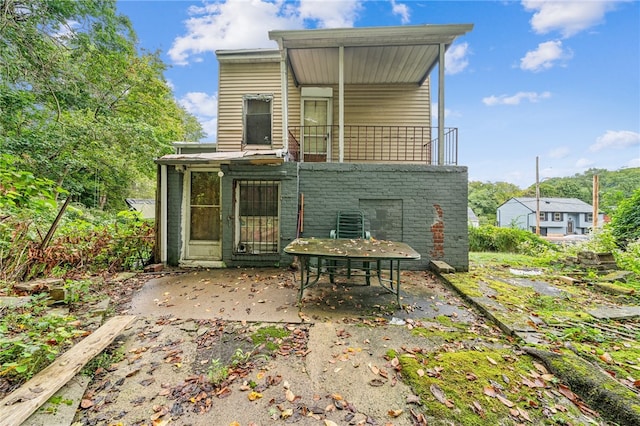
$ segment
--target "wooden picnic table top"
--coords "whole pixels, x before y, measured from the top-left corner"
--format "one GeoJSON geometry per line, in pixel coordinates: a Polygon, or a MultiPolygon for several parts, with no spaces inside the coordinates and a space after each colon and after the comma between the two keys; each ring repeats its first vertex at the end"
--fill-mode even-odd
{"type": "Polygon", "coordinates": [[[294,255],[318,257],[332,257],[364,260],[368,259],[377,260],[419,260],[422,256],[406,243],[386,240],[364,239],[343,239],[321,238],[297,238],[290,243],[284,250],[288,254],[294,255]]]}

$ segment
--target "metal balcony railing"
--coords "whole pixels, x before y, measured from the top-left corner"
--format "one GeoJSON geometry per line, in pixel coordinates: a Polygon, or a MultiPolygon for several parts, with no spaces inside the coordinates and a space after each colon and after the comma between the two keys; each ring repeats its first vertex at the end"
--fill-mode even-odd
{"type": "MultiPolygon", "coordinates": [[[[343,162],[360,162],[383,163],[394,162],[415,163],[435,165],[439,164],[438,139],[438,127],[402,126],[346,125],[344,129],[344,141],[343,162]]],[[[315,162],[339,162],[339,126],[300,126],[288,128],[289,140],[289,153],[294,161],[315,162]]],[[[457,165],[458,155],[458,135],[457,128],[445,128],[444,137],[443,165],[457,165]]]]}

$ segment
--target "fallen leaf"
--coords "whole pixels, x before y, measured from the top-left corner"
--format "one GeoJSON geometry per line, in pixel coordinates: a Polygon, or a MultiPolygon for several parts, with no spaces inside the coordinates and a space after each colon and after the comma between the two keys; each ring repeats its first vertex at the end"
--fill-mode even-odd
{"type": "Polygon", "coordinates": [[[488,356],[486,356],[487,360],[493,365],[498,365],[498,364],[495,360],[488,356]]]}
{"type": "Polygon", "coordinates": [[[577,399],[575,394],[565,385],[559,384],[558,387],[558,391],[564,396],[573,402],[577,399]]]}
{"type": "Polygon", "coordinates": [[[473,411],[481,417],[484,418],[485,416],[485,412],[478,401],[473,401],[473,403],[472,407],[473,411]]]}
{"type": "Polygon", "coordinates": [[[324,425],[327,426],[339,426],[336,423],[330,420],[325,419],[324,421],[324,425]]]}
{"type": "Polygon", "coordinates": [[[430,387],[430,391],[439,402],[443,404],[449,408],[453,408],[454,406],[452,402],[448,399],[447,398],[444,392],[438,385],[434,384],[433,383],[430,387]]]}
{"type": "Polygon", "coordinates": [[[376,375],[378,375],[380,371],[378,367],[369,363],[368,366],[371,371],[376,375]]]}
{"type": "Polygon", "coordinates": [[[471,372],[467,372],[466,375],[467,380],[472,381],[474,381],[478,379],[478,378],[475,374],[471,372]]]}
{"type": "Polygon", "coordinates": [[[254,401],[257,399],[262,398],[262,394],[258,392],[253,391],[249,393],[248,394],[247,396],[250,401],[254,401]]]}
{"type": "Polygon", "coordinates": [[[484,386],[483,391],[484,394],[490,397],[496,397],[497,393],[494,387],[492,386],[484,386]]]}
{"type": "Polygon", "coordinates": [[[541,364],[537,362],[533,362],[534,367],[542,374],[549,374],[549,371],[541,364]]]}
{"type": "Polygon", "coordinates": [[[81,408],[85,409],[89,408],[93,406],[93,401],[89,399],[82,399],[80,406],[81,408]]]}
{"type": "Polygon", "coordinates": [[[294,393],[289,389],[287,389],[285,393],[286,398],[289,402],[293,402],[294,401],[296,397],[294,393]]]}
{"type": "Polygon", "coordinates": [[[397,409],[395,410],[389,410],[387,413],[389,416],[395,418],[399,416],[403,413],[403,410],[401,409],[397,409]]]}
{"type": "Polygon", "coordinates": [[[418,369],[416,372],[419,377],[423,377],[425,373],[423,369],[418,369]]]}
{"type": "Polygon", "coordinates": [[[499,394],[496,394],[496,398],[506,406],[511,408],[512,407],[516,405],[505,397],[499,394]]]}
{"type": "Polygon", "coordinates": [[[531,420],[527,412],[523,409],[519,407],[516,407],[518,412],[520,416],[529,422],[531,422],[531,420]]]}
{"type": "Polygon", "coordinates": [[[613,362],[613,360],[611,356],[608,352],[606,352],[599,356],[599,357],[602,361],[608,364],[612,364],[613,362]]]}

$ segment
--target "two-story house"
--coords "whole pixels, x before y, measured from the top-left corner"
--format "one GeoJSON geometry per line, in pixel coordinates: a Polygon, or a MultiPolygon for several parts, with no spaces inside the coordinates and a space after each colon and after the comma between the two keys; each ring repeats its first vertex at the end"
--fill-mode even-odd
{"type": "Polygon", "coordinates": [[[442,260],[459,270],[468,270],[467,195],[468,168],[457,165],[457,129],[444,126],[444,59],[447,48],[458,38],[472,29],[471,24],[281,31],[271,31],[268,36],[277,43],[278,49],[216,51],[219,66],[218,124],[216,152],[184,151],[158,158],[157,258],[164,263],[183,266],[286,265],[293,260],[281,250],[296,237],[328,237],[335,224],[338,210],[357,209],[364,211],[368,228],[374,238],[404,241],[421,253],[423,259],[408,266],[426,269],[430,259],[442,260]],[[431,73],[437,68],[438,124],[432,127],[431,73]]]}
{"type": "MultiPolygon", "coordinates": [[[[533,197],[510,198],[497,209],[497,226],[502,227],[508,227],[529,230],[535,233],[539,222],[541,236],[560,235],[588,234],[593,226],[593,207],[589,204],[575,198],[540,198],[538,204],[538,199],[533,197]],[[536,216],[538,209],[540,217],[538,223],[536,216]]],[[[604,221],[604,214],[598,213],[598,221],[601,225],[604,221]]]]}

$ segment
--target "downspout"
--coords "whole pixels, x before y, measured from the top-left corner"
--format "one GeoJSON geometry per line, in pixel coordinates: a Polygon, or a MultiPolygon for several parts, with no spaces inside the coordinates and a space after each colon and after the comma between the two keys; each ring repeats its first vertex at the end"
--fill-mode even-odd
{"type": "Polygon", "coordinates": [[[438,69],[439,73],[438,80],[438,165],[444,165],[445,155],[444,151],[445,147],[444,138],[444,127],[445,105],[445,98],[444,93],[445,85],[444,81],[445,71],[445,55],[446,47],[444,43],[440,43],[439,48],[439,65],[438,69]]]}
{"type": "MultiPolygon", "coordinates": [[[[283,150],[286,159],[288,152],[288,78],[287,49],[283,47],[281,50],[281,59],[280,63],[281,79],[281,88],[282,110],[282,139],[283,150]]],[[[282,40],[278,43],[282,46],[282,40]]]]}
{"type": "Polygon", "coordinates": [[[339,49],[339,161],[340,163],[344,162],[344,94],[344,46],[340,44],[339,49]]]}
{"type": "Polygon", "coordinates": [[[168,197],[167,194],[168,191],[167,186],[167,165],[162,164],[160,168],[160,185],[161,191],[160,198],[161,196],[160,217],[160,262],[166,265],[167,259],[167,207],[168,209],[167,202],[168,197]]]}

